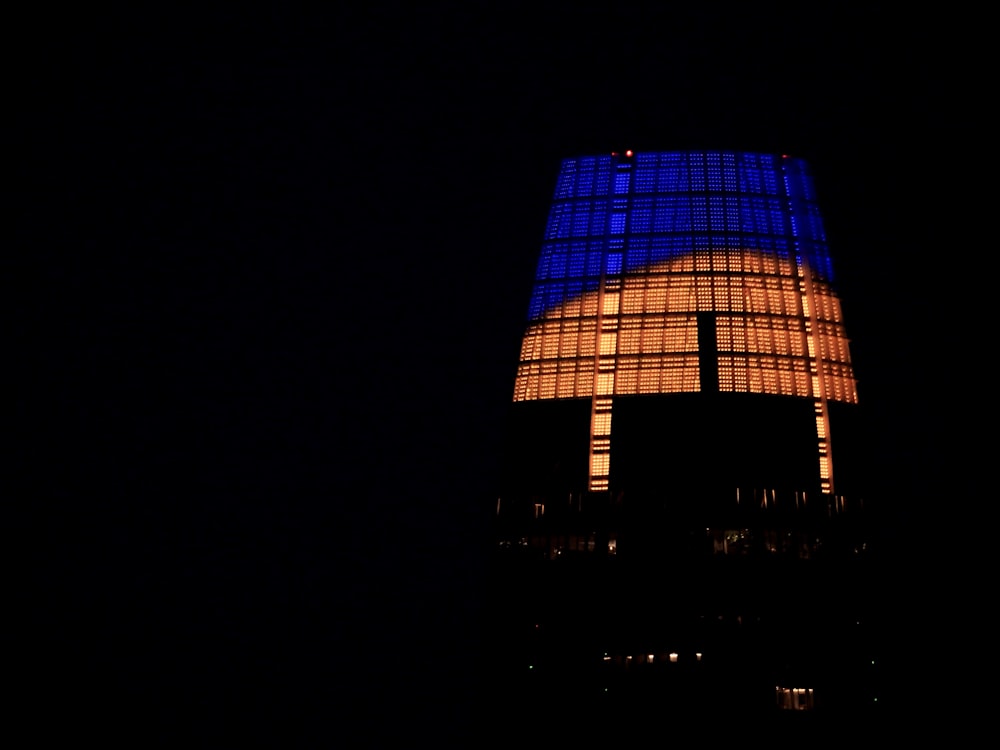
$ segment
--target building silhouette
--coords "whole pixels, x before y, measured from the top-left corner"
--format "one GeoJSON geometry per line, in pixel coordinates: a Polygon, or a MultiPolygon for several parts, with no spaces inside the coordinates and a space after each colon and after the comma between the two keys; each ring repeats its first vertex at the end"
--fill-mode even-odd
{"type": "Polygon", "coordinates": [[[541,703],[558,694],[591,708],[657,708],[656,716],[735,715],[809,721],[877,712],[880,698],[878,604],[870,594],[877,549],[872,499],[866,497],[864,435],[847,331],[814,184],[805,161],[784,155],[729,152],[624,152],[563,160],[546,227],[510,405],[502,487],[496,505],[495,609],[489,618],[497,669],[516,695],[541,703]]]}

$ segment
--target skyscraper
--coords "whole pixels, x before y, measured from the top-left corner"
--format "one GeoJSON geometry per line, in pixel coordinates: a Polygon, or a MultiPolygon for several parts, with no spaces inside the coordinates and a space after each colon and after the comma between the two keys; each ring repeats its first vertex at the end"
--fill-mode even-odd
{"type": "Polygon", "coordinates": [[[514,384],[502,489],[497,501],[499,602],[496,639],[505,667],[534,687],[564,683],[596,700],[667,698],[677,707],[727,706],[752,712],[832,715],[872,709],[879,697],[873,608],[863,586],[873,558],[855,379],[847,334],[815,188],[806,162],[784,155],[726,152],[624,152],[563,160],[546,227],[514,384]]]}

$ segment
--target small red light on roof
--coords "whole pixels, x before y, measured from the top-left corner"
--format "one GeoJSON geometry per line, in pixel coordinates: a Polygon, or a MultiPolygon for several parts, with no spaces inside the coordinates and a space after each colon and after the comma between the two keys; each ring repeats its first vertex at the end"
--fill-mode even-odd
{"type": "Polygon", "coordinates": [[[633,151],[631,150],[627,150],[625,153],[626,157],[632,157],[633,155],[633,151]]]}

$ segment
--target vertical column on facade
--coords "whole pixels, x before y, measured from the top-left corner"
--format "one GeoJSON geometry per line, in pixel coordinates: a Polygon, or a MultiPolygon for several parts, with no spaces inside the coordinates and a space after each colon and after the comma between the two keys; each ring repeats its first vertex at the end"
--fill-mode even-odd
{"type": "Polygon", "coordinates": [[[805,322],[807,352],[817,436],[820,484],[822,494],[832,495],[834,490],[832,444],[830,436],[830,423],[827,394],[822,369],[821,352],[818,340],[819,328],[817,307],[809,262],[803,253],[798,253],[796,265],[799,276],[799,284],[805,322]]]}
{"type": "Polygon", "coordinates": [[[596,356],[595,378],[592,398],[588,486],[591,491],[600,491],[609,489],[611,438],[611,424],[616,358],[620,297],[620,277],[604,274],[600,284],[598,322],[598,344],[596,356]]]}
{"type": "Polygon", "coordinates": [[[631,163],[625,162],[616,165],[612,180],[605,255],[599,286],[597,324],[597,344],[592,401],[589,455],[588,487],[590,491],[606,491],[610,486],[611,422],[617,357],[621,291],[626,224],[628,220],[628,196],[631,179],[631,163]]]}
{"type": "MultiPolygon", "coordinates": [[[[813,272],[806,252],[800,247],[795,208],[790,199],[788,205],[793,236],[795,240],[795,263],[803,311],[810,379],[817,438],[820,490],[823,495],[834,495],[833,457],[828,402],[822,364],[822,353],[819,341],[819,311],[813,281],[813,272]]],[[[784,173],[786,196],[790,196],[787,173],[784,173]]]]}

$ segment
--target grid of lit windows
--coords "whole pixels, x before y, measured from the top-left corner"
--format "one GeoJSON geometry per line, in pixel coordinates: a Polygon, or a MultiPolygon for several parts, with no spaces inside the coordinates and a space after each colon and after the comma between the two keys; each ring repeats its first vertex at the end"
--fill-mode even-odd
{"type": "Polygon", "coordinates": [[[515,386],[515,400],[593,397],[596,356],[616,356],[615,394],[699,390],[696,313],[714,313],[720,390],[818,396],[813,380],[803,375],[812,360],[827,399],[854,402],[857,396],[839,301],[830,288],[831,268],[812,183],[803,162],[773,155],[720,152],[639,153],[629,160],[612,156],[571,159],[564,161],[545,234],[515,386]],[[601,282],[621,277],[620,295],[601,297],[601,282]],[[799,278],[805,267],[812,288],[811,307],[799,278]],[[649,371],[664,368],[663,378],[649,371]],[[605,322],[598,331],[599,314],[605,322]]]}

